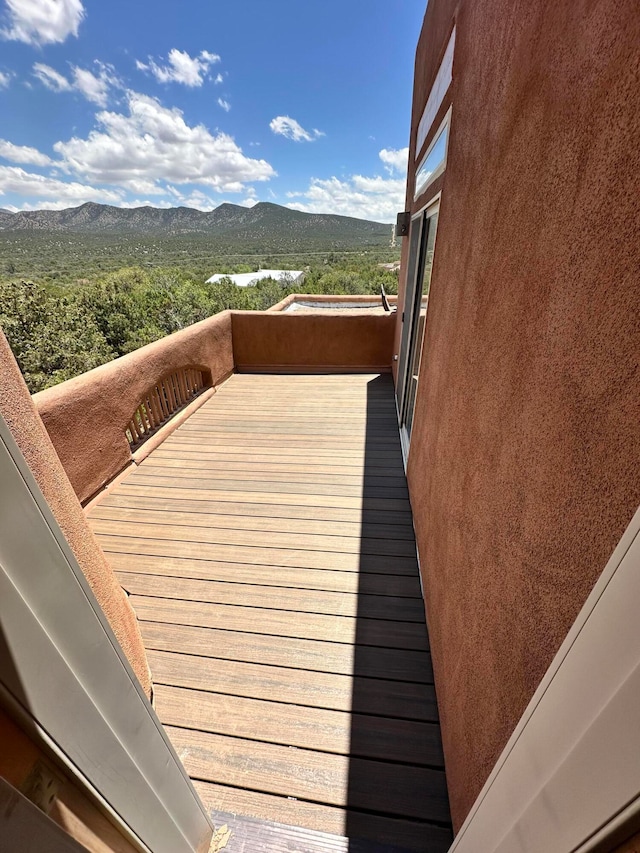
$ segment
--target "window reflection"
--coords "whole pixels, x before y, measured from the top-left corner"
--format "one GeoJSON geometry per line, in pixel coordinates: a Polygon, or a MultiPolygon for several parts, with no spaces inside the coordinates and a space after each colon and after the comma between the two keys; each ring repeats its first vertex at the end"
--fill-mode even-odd
{"type": "Polygon", "coordinates": [[[443,171],[446,155],[448,136],[449,124],[448,119],[445,124],[435,139],[423,162],[420,166],[416,174],[416,183],[415,187],[414,198],[417,198],[436,177],[443,171]]]}

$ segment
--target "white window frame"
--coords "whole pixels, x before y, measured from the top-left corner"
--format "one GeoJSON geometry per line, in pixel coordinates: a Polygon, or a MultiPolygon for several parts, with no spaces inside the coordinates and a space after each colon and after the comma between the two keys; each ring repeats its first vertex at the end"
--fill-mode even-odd
{"type": "Polygon", "coordinates": [[[437,178],[445,172],[447,164],[449,146],[451,134],[451,127],[452,105],[447,112],[443,120],[439,126],[421,161],[415,173],[414,179],[415,183],[414,190],[414,201],[423,195],[437,178]],[[444,157],[442,161],[439,165],[429,176],[425,184],[419,188],[417,185],[417,178],[421,168],[423,167],[445,128],[447,128],[447,136],[444,157]]]}

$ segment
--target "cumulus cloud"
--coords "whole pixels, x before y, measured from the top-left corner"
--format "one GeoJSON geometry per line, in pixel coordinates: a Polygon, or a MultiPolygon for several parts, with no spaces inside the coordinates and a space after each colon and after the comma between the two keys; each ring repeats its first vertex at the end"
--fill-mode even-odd
{"type": "Polygon", "coordinates": [[[391,175],[395,172],[406,173],[408,160],[408,155],[409,149],[407,147],[400,149],[383,149],[379,152],[379,156],[385,167],[391,175]]]}
{"type": "Polygon", "coordinates": [[[73,81],[73,88],[83,94],[86,99],[104,108],[107,104],[109,89],[120,84],[113,66],[102,63],[96,60],[94,64],[97,69],[97,73],[77,67],[72,67],[73,81]]]}
{"type": "Polygon", "coordinates": [[[109,88],[120,85],[114,67],[96,60],[94,64],[96,72],[75,66],[71,66],[71,78],[68,78],[51,67],[42,63],[35,63],[33,67],[33,74],[45,87],[55,92],[77,91],[90,101],[101,107],[106,107],[108,99],[109,88]]]}
{"type": "Polygon", "coordinates": [[[7,72],[0,71],[0,89],[7,88],[9,85],[13,75],[7,72]]]}
{"type": "MultiPolygon", "coordinates": [[[[175,82],[190,87],[201,87],[211,66],[220,61],[220,56],[203,50],[199,55],[192,57],[186,52],[174,48],[169,52],[167,63],[160,65],[150,56],[148,63],[144,63],[139,60],[136,61],[136,67],[140,70],[151,74],[161,83],[175,82]]],[[[220,74],[215,79],[216,83],[223,81],[220,74]]]]}
{"type": "Polygon", "coordinates": [[[18,146],[6,140],[0,139],[0,157],[15,163],[25,164],[29,164],[41,167],[52,165],[53,161],[46,155],[34,148],[26,146],[18,146]]]}
{"type": "Polygon", "coordinates": [[[127,188],[134,181],[167,181],[173,184],[198,184],[211,187],[218,191],[241,192],[247,182],[268,180],[276,174],[268,161],[248,158],[229,135],[222,133],[214,135],[203,125],[188,126],[180,109],[163,107],[156,99],[139,93],[127,92],[128,115],[107,111],[99,112],[96,118],[100,129],[93,130],[86,139],[74,137],[66,142],[57,142],[53,147],[62,160],[64,169],[96,184],[111,184],[127,188]]]}
{"type": "MultiPolygon", "coordinates": [[[[301,192],[291,192],[287,194],[289,198],[301,200],[289,202],[286,207],[312,213],[332,213],[384,222],[394,222],[398,211],[404,209],[406,182],[405,176],[391,177],[354,175],[347,179],[340,179],[334,176],[327,179],[312,178],[309,187],[301,192]]],[[[396,171],[406,170],[407,158],[402,156],[404,151],[391,151],[384,149],[378,154],[385,168],[391,167],[396,171]]]]}
{"type": "Polygon", "coordinates": [[[270,128],[274,134],[281,135],[296,142],[310,142],[321,136],[326,135],[321,131],[314,129],[311,133],[306,130],[294,119],[288,116],[276,116],[270,123],[270,128]]]}
{"type": "Polygon", "coordinates": [[[286,206],[293,209],[314,213],[331,213],[379,221],[394,221],[398,210],[403,209],[405,190],[405,181],[390,179],[370,179],[357,175],[347,180],[341,180],[334,176],[328,179],[312,178],[309,186],[304,192],[288,194],[292,198],[298,197],[304,200],[289,202],[286,206]]]}
{"type": "Polygon", "coordinates": [[[218,105],[227,112],[229,112],[231,108],[231,106],[229,102],[222,98],[218,98],[217,101],[218,105]]]}
{"type": "Polygon", "coordinates": [[[98,188],[75,182],[67,182],[37,174],[28,172],[21,168],[13,166],[0,166],[0,195],[7,194],[15,194],[27,197],[36,197],[45,201],[55,200],[55,203],[65,207],[81,204],[88,201],[111,203],[119,203],[122,199],[122,195],[114,190],[98,188]]]}
{"type": "Polygon", "coordinates": [[[174,198],[170,205],[174,206],[177,204],[187,207],[205,211],[211,211],[220,203],[215,201],[209,196],[198,190],[194,190],[187,194],[183,193],[174,187],[168,185],[167,192],[174,198]]]}
{"type": "Polygon", "coordinates": [[[0,35],[4,38],[38,45],[64,42],[69,35],[77,36],[79,27],[85,13],[81,0],[6,0],[8,11],[8,25],[0,30],[0,35]]]}

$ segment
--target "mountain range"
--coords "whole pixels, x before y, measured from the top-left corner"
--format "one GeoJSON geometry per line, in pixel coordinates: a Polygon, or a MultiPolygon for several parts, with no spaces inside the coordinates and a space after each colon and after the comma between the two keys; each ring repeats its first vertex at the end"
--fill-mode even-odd
{"type": "Polygon", "coordinates": [[[290,209],[273,203],[261,202],[250,208],[226,203],[209,212],[183,207],[163,209],[146,206],[127,209],[89,202],[78,207],[61,210],[44,210],[12,212],[0,208],[0,232],[22,232],[67,233],[97,235],[135,234],[155,236],[180,236],[194,234],[241,239],[272,238],[277,236],[352,239],[357,241],[388,237],[391,225],[332,214],[311,214],[290,209]]]}

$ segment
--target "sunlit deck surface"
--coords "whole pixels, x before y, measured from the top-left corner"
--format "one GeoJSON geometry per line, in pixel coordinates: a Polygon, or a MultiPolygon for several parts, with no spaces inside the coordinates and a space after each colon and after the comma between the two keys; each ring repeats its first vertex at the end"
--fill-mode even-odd
{"type": "Polygon", "coordinates": [[[373,851],[394,850],[446,851],[451,839],[443,762],[409,501],[403,469],[390,375],[315,376],[235,375],[91,511],[92,526],[138,615],[152,673],[156,710],[216,825],[227,822],[234,832],[225,850],[373,851]]]}

